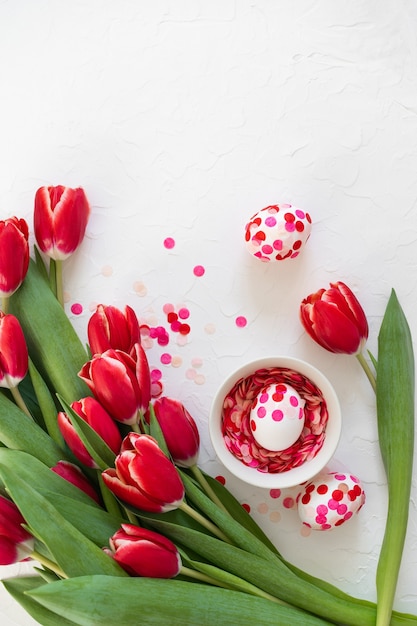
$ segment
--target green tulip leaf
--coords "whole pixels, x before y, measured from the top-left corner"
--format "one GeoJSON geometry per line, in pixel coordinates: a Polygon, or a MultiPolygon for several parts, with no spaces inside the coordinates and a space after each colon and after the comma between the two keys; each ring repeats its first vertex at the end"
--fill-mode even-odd
{"type": "Polygon", "coordinates": [[[181,549],[192,550],[193,554],[219,568],[247,581],[265,592],[302,609],[306,610],[338,623],[343,615],[343,623],[358,626],[374,626],[375,621],[375,607],[371,605],[365,606],[354,598],[348,598],[337,597],[327,590],[301,579],[277,557],[273,560],[260,557],[201,532],[170,523],[165,520],[165,515],[153,516],[147,515],[141,519],[143,523],[147,522],[153,529],[168,537],[181,549]]]}
{"type": "Polygon", "coordinates": [[[40,576],[26,576],[23,577],[7,579],[1,581],[8,593],[19,603],[26,612],[38,622],[44,626],[55,626],[59,623],[60,626],[74,626],[75,622],[68,619],[64,616],[60,616],[46,608],[28,595],[28,593],[41,587],[44,582],[40,576]]]}
{"type": "Polygon", "coordinates": [[[35,262],[31,259],[25,281],[9,300],[9,311],[17,317],[22,327],[28,347],[30,356],[38,370],[52,391],[60,394],[70,403],[91,393],[85,383],[79,378],[78,373],[88,359],[85,349],[63,308],[56,299],[35,262]]]}
{"type": "Polygon", "coordinates": [[[160,448],[168,458],[171,458],[168,447],[165,440],[162,430],[158,421],[155,414],[154,408],[151,403],[149,406],[149,434],[156,439],[160,448]]]}
{"type": "Polygon", "coordinates": [[[94,576],[64,580],[32,590],[27,593],[49,610],[63,616],[82,626],[133,626],[140,623],[141,626],[160,626],[165,623],[174,626],[212,626],[217,623],[226,626],[252,626],[256,624],[269,626],[326,626],[328,622],[303,612],[243,593],[180,580],[137,578],[120,579],[109,576],[94,576]]]}
{"type": "Polygon", "coordinates": [[[47,284],[49,280],[48,275],[48,271],[41,253],[39,249],[35,244],[34,247],[34,257],[35,257],[34,261],[37,268],[40,274],[44,279],[47,284]]]}
{"type": "Polygon", "coordinates": [[[58,426],[57,421],[57,407],[53,397],[48,387],[31,359],[29,361],[29,372],[33,387],[43,418],[44,423],[46,430],[50,436],[61,448],[65,448],[65,443],[58,426]]]}
{"type": "Polygon", "coordinates": [[[51,494],[55,493],[67,496],[74,501],[74,506],[79,502],[83,502],[92,506],[97,506],[91,498],[81,490],[51,470],[49,466],[43,463],[35,457],[25,452],[18,450],[13,450],[6,448],[0,448],[0,477],[2,474],[2,468],[5,468],[17,474],[21,479],[29,484],[41,494],[51,494]]]}
{"type": "Polygon", "coordinates": [[[51,502],[13,471],[1,464],[0,471],[6,487],[27,523],[28,527],[33,530],[34,534],[44,543],[58,567],[69,577],[91,574],[104,574],[118,576],[127,576],[114,560],[106,554],[65,518],[51,502]]]}
{"type": "Polygon", "coordinates": [[[21,479],[28,482],[34,490],[43,495],[57,510],[63,517],[99,547],[107,546],[109,538],[119,528],[121,523],[126,520],[119,515],[111,515],[99,506],[88,496],[82,491],[55,473],[38,461],[25,453],[6,449],[0,451],[0,476],[2,476],[2,466],[6,465],[10,470],[18,473],[21,479]]]}
{"type": "MultiPolygon", "coordinates": [[[[98,507],[79,502],[75,504],[73,499],[57,494],[53,494],[51,500],[57,511],[86,537],[93,542],[99,547],[108,547],[109,539],[119,528],[122,522],[128,522],[128,520],[123,518],[110,515],[109,513],[98,507]]],[[[48,499],[48,494],[45,495],[48,499]]]]}
{"type": "Polygon", "coordinates": [[[231,516],[223,511],[206,496],[189,476],[185,472],[179,471],[186,490],[187,497],[191,500],[195,507],[199,509],[221,529],[229,538],[236,545],[247,551],[266,559],[271,559],[276,560],[276,552],[271,550],[261,541],[231,516]]]}
{"type": "Polygon", "coordinates": [[[50,436],[18,407],[2,393],[0,393],[0,439],[3,444],[11,449],[20,450],[24,450],[48,465],[55,465],[59,460],[67,458],[64,451],[52,440],[50,436]]]}
{"type": "Polygon", "coordinates": [[[388,483],[388,508],[384,536],[378,562],[376,578],[378,606],[378,624],[389,624],[391,615],[407,530],[411,487],[412,483],[415,428],[415,410],[414,406],[415,386],[415,369],[412,339],[409,326],[394,290],[392,290],[378,336],[378,357],[376,394],[379,443],[388,483]]]}
{"type": "Polygon", "coordinates": [[[201,472],[209,484],[210,487],[234,520],[240,524],[254,536],[265,544],[273,553],[278,554],[278,550],[242,505],[229,491],[224,485],[217,480],[200,469],[201,472]]]}
{"type": "Polygon", "coordinates": [[[77,414],[65,400],[59,395],[57,396],[72,425],[89,453],[96,463],[99,468],[103,470],[114,466],[115,454],[91,426],[77,414]]]}

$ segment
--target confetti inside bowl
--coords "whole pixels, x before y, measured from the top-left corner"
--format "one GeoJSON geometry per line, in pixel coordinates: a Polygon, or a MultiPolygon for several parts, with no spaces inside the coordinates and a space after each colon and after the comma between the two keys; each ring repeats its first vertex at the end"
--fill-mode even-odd
{"type": "Polygon", "coordinates": [[[304,361],[290,357],[277,356],[262,358],[245,364],[230,375],[221,386],[214,398],[209,418],[209,432],[217,457],[230,472],[248,484],[269,489],[293,487],[311,479],[323,469],[333,456],[339,441],[341,430],[341,412],[339,402],[333,387],[325,376],[313,366],[304,361]],[[275,381],[290,389],[295,388],[304,400],[304,427],[297,441],[284,450],[268,450],[258,444],[251,429],[251,410],[265,391],[275,381]]]}

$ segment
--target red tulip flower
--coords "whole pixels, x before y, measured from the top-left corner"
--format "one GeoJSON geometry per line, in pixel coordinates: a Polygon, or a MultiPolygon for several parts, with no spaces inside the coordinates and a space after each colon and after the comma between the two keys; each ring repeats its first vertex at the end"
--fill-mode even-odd
{"type": "MultiPolygon", "coordinates": [[[[71,408],[99,435],[112,451],[117,455],[120,450],[122,439],[119,430],[114,421],[108,413],[94,397],[87,397],[71,403],[71,408]]],[[[77,459],[87,467],[91,467],[97,469],[97,465],[84,445],[66,413],[58,412],[57,422],[62,435],[66,443],[77,459]]]]}
{"type": "Polygon", "coordinates": [[[53,472],[60,476],[68,482],[69,482],[82,491],[97,503],[100,502],[98,495],[91,484],[82,472],[79,467],[74,464],[67,461],[61,460],[55,466],[51,468],[53,472]]]}
{"type": "Polygon", "coordinates": [[[140,412],[145,413],[148,409],[151,394],[150,387],[150,372],[145,352],[140,344],[135,344],[133,351],[133,356],[119,350],[108,349],[102,354],[96,354],[90,361],[85,364],[79,373],[80,378],[84,380],[96,398],[113,418],[119,422],[132,425],[138,422],[140,412]]]}
{"type": "Polygon", "coordinates": [[[176,576],[180,571],[182,563],[179,553],[175,545],[168,539],[156,532],[131,524],[122,524],[121,528],[109,539],[110,550],[104,549],[130,576],[139,576],[157,578],[171,578],[176,576]]]}
{"type": "Polygon", "coordinates": [[[93,355],[102,353],[109,349],[120,350],[130,354],[135,344],[141,341],[139,322],[134,311],[131,307],[126,306],[124,312],[113,306],[108,306],[99,304],[95,312],[90,318],[87,329],[89,345],[93,355]]]}
{"type": "Polygon", "coordinates": [[[322,289],[304,299],[301,304],[300,311],[301,320],[304,327],[309,334],[319,345],[333,353],[359,354],[368,337],[368,323],[364,312],[359,302],[350,289],[341,281],[331,284],[329,290],[322,289]]]}
{"type": "Polygon", "coordinates": [[[138,509],[150,512],[160,513],[176,509],[182,504],[184,496],[184,486],[175,467],[162,451],[154,438],[148,435],[130,432],[123,441],[120,453],[115,459],[115,469],[109,468],[102,473],[103,479],[108,488],[122,501],[138,509]]]}
{"type": "Polygon", "coordinates": [[[200,440],[197,426],[192,416],[179,401],[166,397],[161,397],[154,401],[153,406],[157,420],[159,424],[169,451],[173,459],[174,463],[182,467],[191,467],[197,462],[200,440]]]}
{"type": "Polygon", "coordinates": [[[9,297],[17,290],[23,281],[28,270],[29,262],[29,250],[28,239],[29,233],[28,226],[25,220],[12,217],[0,222],[0,296],[4,298],[9,297]]]}
{"type": "Polygon", "coordinates": [[[21,526],[26,523],[15,504],[4,496],[0,495],[0,565],[8,565],[27,559],[32,553],[34,549],[34,537],[21,526]]]}
{"type": "Polygon", "coordinates": [[[62,261],[69,257],[78,248],[84,237],[90,213],[90,207],[83,188],[74,189],[60,185],[55,187],[51,186],[44,186],[38,189],[35,195],[34,216],[34,231],[36,240],[41,251],[56,261],[62,261]]]}
{"type": "Polygon", "coordinates": [[[13,315],[4,313],[0,311],[0,387],[11,389],[15,388],[24,378],[28,370],[28,350],[22,328],[17,318],[13,315]]]}

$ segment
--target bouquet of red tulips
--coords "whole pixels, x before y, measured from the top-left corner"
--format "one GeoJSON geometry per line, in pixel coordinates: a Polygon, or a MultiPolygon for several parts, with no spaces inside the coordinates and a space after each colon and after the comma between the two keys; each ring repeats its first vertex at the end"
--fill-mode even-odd
{"type": "MultiPolygon", "coordinates": [[[[180,401],[153,393],[147,358],[141,343],[140,324],[133,309],[100,304],[88,323],[88,348],[80,342],[62,306],[62,261],[76,250],[83,238],[90,211],[85,192],[61,187],[40,188],[35,197],[34,227],[37,244],[33,258],[29,258],[27,222],[13,217],[0,223],[0,292],[4,303],[0,315],[0,482],[0,565],[31,558],[36,566],[32,575],[2,581],[9,592],[40,624],[126,626],[168,623],[175,625],[248,624],[306,626],[333,624],[356,626],[417,624],[417,616],[391,612],[406,520],[402,515],[400,533],[387,524],[387,557],[381,552],[379,575],[380,593],[388,598],[376,604],[352,597],[287,562],[229,490],[198,467],[199,433],[195,421],[180,401]]],[[[391,296],[380,332],[376,387],[381,441],[387,443],[398,395],[402,395],[401,410],[412,416],[413,362],[408,326],[396,298],[391,296]],[[388,384],[392,401],[382,391],[395,367],[395,381],[388,384]]],[[[302,320],[310,335],[328,350],[355,354],[365,363],[361,350],[367,335],[366,318],[350,290],[340,283],[311,297],[302,303],[302,320]],[[344,328],[344,344],[331,338],[344,328]]],[[[388,450],[385,458],[391,484],[397,480],[394,452],[388,450]]],[[[398,436],[410,439],[410,422],[398,436]]],[[[403,455],[402,470],[408,461],[403,455]]]]}

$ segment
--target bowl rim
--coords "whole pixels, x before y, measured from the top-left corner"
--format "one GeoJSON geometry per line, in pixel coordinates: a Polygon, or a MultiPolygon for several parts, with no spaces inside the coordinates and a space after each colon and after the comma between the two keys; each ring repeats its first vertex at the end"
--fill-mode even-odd
{"type": "Polygon", "coordinates": [[[303,484],[322,471],[332,458],[339,443],[342,425],[341,407],[336,392],[327,377],[318,369],[306,361],[294,357],[284,356],[269,356],[255,359],[244,364],[233,371],[223,382],[213,398],[208,421],[210,439],[217,457],[227,470],[241,480],[253,486],[270,489],[288,488],[303,484]],[[260,368],[280,367],[292,369],[307,377],[320,389],[326,402],[329,416],[326,428],[326,436],[322,447],[313,459],[304,462],[301,466],[280,473],[264,473],[248,466],[234,456],[226,447],[221,430],[221,417],[223,402],[226,395],[238,380],[253,373],[260,368]]]}

